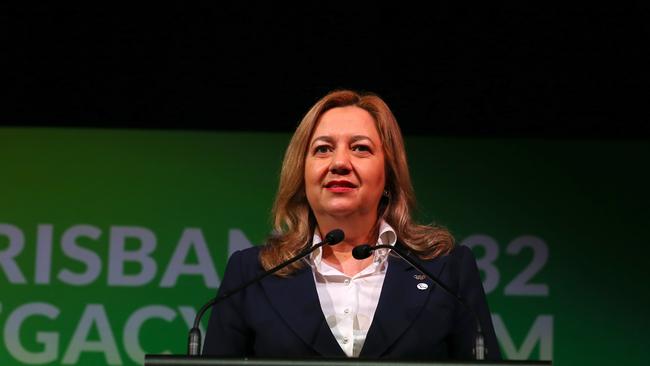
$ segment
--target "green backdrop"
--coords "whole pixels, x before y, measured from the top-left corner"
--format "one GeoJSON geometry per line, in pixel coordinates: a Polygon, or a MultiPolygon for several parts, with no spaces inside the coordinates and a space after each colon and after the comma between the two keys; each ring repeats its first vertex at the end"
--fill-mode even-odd
{"type": "MultiPolygon", "coordinates": [[[[269,211],[277,185],[278,172],[289,134],[78,129],[1,128],[0,137],[0,365],[46,364],[113,365],[143,364],[143,353],[185,353],[188,327],[199,307],[215,294],[229,254],[235,249],[261,244],[270,229],[269,211]]],[[[648,273],[648,251],[650,145],[648,141],[497,139],[464,139],[406,136],[406,144],[418,200],[417,218],[424,223],[434,221],[451,229],[460,244],[472,247],[478,259],[502,352],[509,359],[552,359],[555,365],[643,364],[650,341],[648,273]]]]}

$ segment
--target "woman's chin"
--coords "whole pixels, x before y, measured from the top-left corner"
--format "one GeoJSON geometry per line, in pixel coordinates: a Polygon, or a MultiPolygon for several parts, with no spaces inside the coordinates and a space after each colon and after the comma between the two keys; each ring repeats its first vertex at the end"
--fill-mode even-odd
{"type": "Polygon", "coordinates": [[[325,208],[325,213],[332,217],[344,219],[353,216],[362,214],[362,210],[358,206],[344,205],[334,205],[325,208]]]}

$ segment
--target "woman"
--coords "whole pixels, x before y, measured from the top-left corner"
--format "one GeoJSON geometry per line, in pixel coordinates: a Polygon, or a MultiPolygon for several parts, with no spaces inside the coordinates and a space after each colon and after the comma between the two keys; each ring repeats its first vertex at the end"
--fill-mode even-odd
{"type": "Polygon", "coordinates": [[[204,345],[204,355],[290,358],[325,357],[395,358],[424,360],[443,359],[471,359],[476,330],[475,318],[454,298],[440,290],[427,278],[405,262],[382,249],[374,251],[372,256],[360,261],[352,257],[352,248],[363,243],[403,246],[420,257],[422,264],[478,314],[484,333],[488,359],[499,359],[500,355],[474,256],[467,247],[455,247],[451,234],[442,227],[418,225],[411,220],[410,212],[415,202],[401,132],[389,107],[377,95],[341,90],[326,95],[307,112],[294,134],[284,157],[278,191],[273,209],[275,230],[266,245],[234,253],[229,260],[220,290],[228,291],[300,253],[333,229],[343,229],[346,238],[337,245],[318,248],[306,259],[292,264],[235,294],[213,308],[204,345]]]}

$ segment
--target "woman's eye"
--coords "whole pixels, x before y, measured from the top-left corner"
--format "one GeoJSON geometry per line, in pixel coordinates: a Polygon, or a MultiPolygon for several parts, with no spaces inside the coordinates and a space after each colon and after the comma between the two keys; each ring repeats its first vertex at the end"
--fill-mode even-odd
{"type": "Polygon", "coordinates": [[[352,147],[353,152],[354,151],[365,152],[369,152],[371,151],[369,146],[363,145],[356,145],[352,147]]]}
{"type": "Polygon", "coordinates": [[[330,150],[329,146],[325,145],[319,145],[321,146],[317,146],[314,150],[315,153],[326,153],[330,150]]]}

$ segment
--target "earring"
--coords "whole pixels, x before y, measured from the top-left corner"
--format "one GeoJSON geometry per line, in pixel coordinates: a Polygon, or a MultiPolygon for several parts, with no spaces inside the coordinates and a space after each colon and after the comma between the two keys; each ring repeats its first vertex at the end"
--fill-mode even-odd
{"type": "Polygon", "coordinates": [[[385,189],[383,192],[383,197],[390,198],[390,193],[389,191],[385,189]]]}

